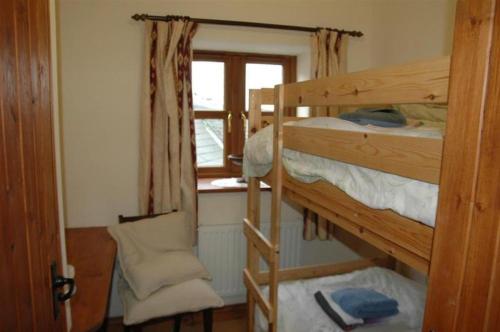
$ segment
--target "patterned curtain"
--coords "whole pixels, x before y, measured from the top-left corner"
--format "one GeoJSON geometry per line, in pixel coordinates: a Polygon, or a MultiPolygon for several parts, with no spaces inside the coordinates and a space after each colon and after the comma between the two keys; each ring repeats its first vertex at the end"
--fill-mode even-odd
{"type": "Polygon", "coordinates": [[[187,20],[173,20],[168,22],[146,21],[145,69],[142,112],[141,117],[140,165],[139,192],[140,214],[148,214],[168,212],[175,210],[186,211],[192,230],[194,244],[196,239],[197,221],[197,175],[194,128],[194,117],[191,86],[192,39],[196,31],[196,24],[187,20]]]}
{"type": "MultiPolygon", "coordinates": [[[[320,29],[311,36],[311,65],[312,70],[311,74],[312,78],[317,78],[332,77],[347,72],[347,55],[348,35],[339,33],[325,29],[320,29]]],[[[322,116],[337,116],[339,112],[339,107],[316,107],[313,111],[317,112],[313,115],[322,116]]]]}
{"type": "MultiPolygon", "coordinates": [[[[325,29],[320,29],[311,36],[311,48],[312,78],[334,77],[336,75],[347,72],[347,53],[348,35],[339,33],[325,29]]],[[[304,212],[304,222],[303,237],[307,240],[312,240],[317,237],[322,240],[332,239],[334,226],[324,218],[306,209],[304,212]]],[[[318,116],[337,116],[340,112],[339,107],[317,107],[312,109],[313,115],[318,116]]]]}

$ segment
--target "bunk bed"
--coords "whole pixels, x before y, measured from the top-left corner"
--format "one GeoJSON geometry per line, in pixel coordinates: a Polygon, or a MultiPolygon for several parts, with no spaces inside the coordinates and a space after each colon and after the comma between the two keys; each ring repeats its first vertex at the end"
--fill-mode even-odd
{"type": "Polygon", "coordinates": [[[432,226],[399,214],[391,210],[371,208],[348,195],[344,191],[325,181],[305,183],[288,174],[283,165],[283,150],[287,149],[399,176],[434,185],[439,184],[443,139],[438,137],[401,136],[388,133],[354,131],[283,124],[298,118],[285,116],[286,110],[292,107],[309,106],[315,107],[402,104],[447,104],[450,58],[443,58],[347,74],[332,78],[326,78],[277,86],[273,89],[252,90],[250,94],[249,135],[253,135],[268,124],[272,124],[272,169],[264,176],[248,177],[248,191],[247,216],[244,220],[244,233],[247,239],[247,266],[243,273],[243,279],[248,291],[248,331],[254,331],[256,303],[268,322],[268,331],[277,331],[278,295],[278,285],[280,281],[311,278],[347,273],[373,266],[393,267],[396,259],[427,275],[429,269],[434,230],[432,226]],[[280,221],[281,202],[285,197],[325,218],[332,223],[384,252],[383,256],[344,263],[279,270],[280,221]],[[269,240],[259,231],[260,223],[260,180],[272,186],[271,223],[271,232],[269,240]],[[265,104],[275,104],[273,116],[262,114],[260,106],[265,104]],[[268,272],[259,272],[259,259],[261,255],[270,267],[268,272]],[[268,300],[260,287],[268,284],[268,300]]]}

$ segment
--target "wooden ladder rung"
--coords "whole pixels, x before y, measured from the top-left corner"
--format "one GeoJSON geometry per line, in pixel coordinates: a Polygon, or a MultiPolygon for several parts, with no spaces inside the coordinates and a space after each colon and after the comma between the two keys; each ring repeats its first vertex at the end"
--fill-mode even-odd
{"type": "Polygon", "coordinates": [[[248,219],[244,218],[244,233],[247,239],[256,247],[263,258],[265,258],[268,263],[271,264],[275,261],[278,250],[274,248],[271,244],[260,231],[256,227],[252,225],[248,219]]]}
{"type": "Polygon", "coordinates": [[[259,287],[250,273],[248,269],[245,268],[243,272],[243,280],[248,292],[250,292],[250,295],[254,298],[261,309],[266,318],[269,323],[273,323],[272,307],[271,307],[270,303],[266,300],[259,287]]]}

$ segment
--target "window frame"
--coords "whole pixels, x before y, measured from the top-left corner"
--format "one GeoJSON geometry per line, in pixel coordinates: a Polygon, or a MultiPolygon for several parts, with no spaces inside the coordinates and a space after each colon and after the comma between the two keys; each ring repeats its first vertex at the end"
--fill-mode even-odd
{"type": "Polygon", "coordinates": [[[224,110],[220,111],[198,111],[194,110],[195,119],[219,119],[223,120],[224,135],[223,167],[198,167],[198,178],[217,177],[237,177],[242,175],[241,166],[237,166],[228,160],[229,154],[242,154],[245,136],[242,114],[248,118],[248,112],[245,108],[245,71],[247,63],[266,64],[277,64],[283,66],[283,83],[291,83],[296,81],[296,56],[284,55],[276,55],[249,53],[218,51],[194,50],[193,55],[193,61],[212,61],[224,63],[224,110]],[[228,132],[228,114],[231,113],[231,133],[228,132]]]}

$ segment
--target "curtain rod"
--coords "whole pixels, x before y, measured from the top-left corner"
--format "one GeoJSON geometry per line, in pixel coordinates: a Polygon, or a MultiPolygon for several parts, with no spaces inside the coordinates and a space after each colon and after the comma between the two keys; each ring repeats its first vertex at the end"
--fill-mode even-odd
{"type": "Polygon", "coordinates": [[[360,31],[354,31],[332,28],[310,27],[287,25],[273,24],[253,22],[222,20],[210,19],[192,18],[188,16],[178,16],[174,15],[158,16],[146,14],[134,14],[131,18],[137,21],[151,20],[156,21],[168,21],[178,19],[188,19],[196,23],[217,25],[240,26],[262,28],[272,29],[287,30],[309,32],[315,32],[321,29],[325,29],[343,34],[347,34],[353,37],[360,37],[364,34],[360,31]]]}

